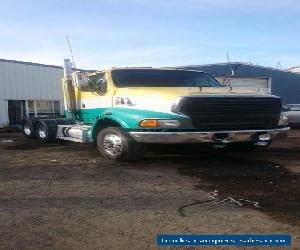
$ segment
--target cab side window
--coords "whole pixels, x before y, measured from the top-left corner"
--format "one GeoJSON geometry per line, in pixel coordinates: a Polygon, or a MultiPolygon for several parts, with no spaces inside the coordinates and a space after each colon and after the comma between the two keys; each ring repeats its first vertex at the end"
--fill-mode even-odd
{"type": "Polygon", "coordinates": [[[97,74],[89,76],[89,87],[96,92],[100,93],[101,94],[105,94],[107,91],[107,81],[105,75],[105,73],[97,73],[97,74]]]}

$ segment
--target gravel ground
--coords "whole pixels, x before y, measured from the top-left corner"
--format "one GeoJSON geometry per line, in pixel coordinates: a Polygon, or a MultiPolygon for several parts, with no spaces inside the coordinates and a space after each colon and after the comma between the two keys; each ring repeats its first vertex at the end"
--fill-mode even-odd
{"type": "MultiPolygon", "coordinates": [[[[230,152],[225,150],[205,151],[197,149],[180,148],[148,154],[144,160],[134,163],[118,163],[103,159],[93,146],[62,142],[58,144],[42,144],[36,140],[25,139],[18,133],[0,133],[0,249],[156,249],[156,234],[291,234],[293,238],[292,249],[300,249],[300,131],[291,131],[288,138],[274,144],[266,150],[247,153],[230,152]],[[184,208],[180,214],[180,207],[196,201],[207,200],[209,192],[217,190],[219,199],[231,197],[242,202],[242,207],[229,202],[219,203],[208,202],[195,204],[184,208]],[[259,203],[259,207],[254,206],[255,203],[244,201],[245,199],[259,203]]],[[[200,249],[191,247],[179,247],[175,248],[161,247],[165,249],[200,249]]],[[[248,247],[244,249],[260,249],[253,247],[248,247]]],[[[263,249],[281,249],[276,247],[263,249]]],[[[204,249],[215,249],[206,246],[204,249]]],[[[233,249],[227,247],[217,249],[233,249]]]]}

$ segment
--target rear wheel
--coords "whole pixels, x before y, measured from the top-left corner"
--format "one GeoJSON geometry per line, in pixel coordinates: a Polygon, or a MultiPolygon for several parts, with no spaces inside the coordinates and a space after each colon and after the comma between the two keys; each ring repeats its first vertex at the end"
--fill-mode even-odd
{"type": "Polygon", "coordinates": [[[119,128],[115,127],[108,127],[101,130],[100,131],[97,136],[97,146],[101,154],[106,157],[112,160],[123,161],[134,161],[139,159],[143,157],[144,153],[144,147],[142,144],[138,143],[132,139],[119,128]]]}
{"type": "Polygon", "coordinates": [[[36,135],[34,130],[34,126],[32,120],[29,118],[24,118],[22,124],[22,131],[23,135],[27,138],[36,138],[36,135]]]}
{"type": "Polygon", "coordinates": [[[56,140],[56,137],[57,125],[53,125],[49,123],[45,123],[47,122],[41,120],[41,121],[38,122],[35,128],[36,128],[35,131],[37,138],[44,142],[52,142],[56,140]]]}
{"type": "Polygon", "coordinates": [[[36,128],[36,132],[38,133],[36,133],[39,139],[44,140],[45,140],[45,139],[47,136],[47,127],[44,125],[46,124],[40,123],[39,122],[36,128]]]}

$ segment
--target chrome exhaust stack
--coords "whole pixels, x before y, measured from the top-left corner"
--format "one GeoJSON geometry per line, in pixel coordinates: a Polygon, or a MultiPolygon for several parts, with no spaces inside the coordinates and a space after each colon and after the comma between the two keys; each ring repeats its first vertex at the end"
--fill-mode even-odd
{"type": "Polygon", "coordinates": [[[67,118],[74,119],[76,119],[77,109],[76,101],[75,92],[72,82],[72,75],[73,71],[71,61],[70,63],[70,59],[65,59],[64,62],[64,78],[63,83],[64,101],[67,118]]]}

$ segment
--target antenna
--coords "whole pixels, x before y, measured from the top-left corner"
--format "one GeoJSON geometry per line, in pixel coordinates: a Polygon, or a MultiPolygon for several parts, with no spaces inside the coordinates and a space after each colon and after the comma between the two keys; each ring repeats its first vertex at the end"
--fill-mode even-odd
{"type": "Polygon", "coordinates": [[[279,69],[282,69],[281,64],[281,62],[279,60],[276,67],[279,69]]]}
{"type": "Polygon", "coordinates": [[[66,36],[67,42],[70,50],[72,61],[73,66],[76,70],[76,66],[74,57],[72,47],[68,36],[66,36]]]}
{"type": "Polygon", "coordinates": [[[234,76],[235,73],[233,69],[231,64],[230,63],[229,54],[227,50],[227,62],[230,70],[231,76],[234,76]]]}
{"type": "Polygon", "coordinates": [[[229,68],[230,74],[230,75],[225,76],[224,80],[223,81],[223,86],[226,87],[230,87],[231,85],[231,76],[235,75],[234,74],[234,70],[233,72],[232,65],[230,63],[229,54],[227,50],[227,63],[229,68]]]}

